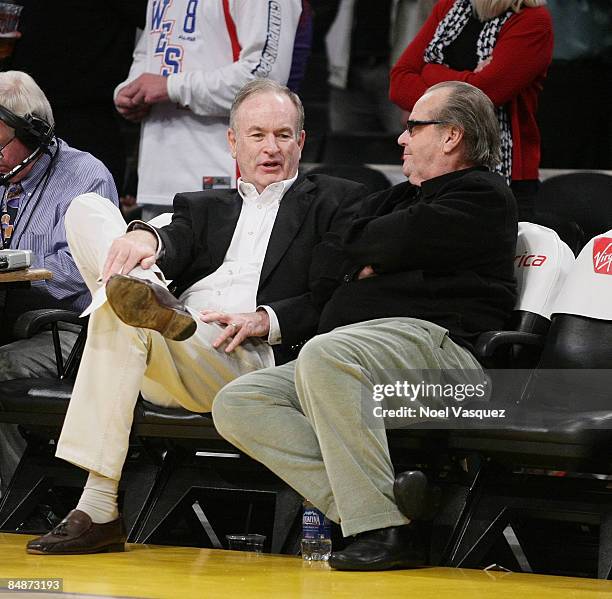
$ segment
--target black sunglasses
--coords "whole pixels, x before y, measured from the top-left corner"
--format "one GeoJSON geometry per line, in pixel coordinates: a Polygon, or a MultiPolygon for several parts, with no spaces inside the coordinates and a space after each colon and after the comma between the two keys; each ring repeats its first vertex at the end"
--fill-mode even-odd
{"type": "Polygon", "coordinates": [[[437,120],[412,120],[408,119],[406,123],[406,129],[411,136],[414,128],[414,127],[419,126],[433,125],[442,124],[449,124],[445,121],[437,120]]]}

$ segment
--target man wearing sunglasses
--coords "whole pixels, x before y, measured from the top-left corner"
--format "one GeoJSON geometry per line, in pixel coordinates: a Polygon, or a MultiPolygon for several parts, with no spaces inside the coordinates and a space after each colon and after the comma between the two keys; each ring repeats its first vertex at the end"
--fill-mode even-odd
{"type": "Polygon", "coordinates": [[[327,256],[334,247],[336,260],[321,260],[319,301],[324,301],[318,335],[305,344],[295,362],[249,374],[227,385],[217,396],[212,408],[216,427],[228,440],[270,468],[335,522],[340,523],[344,537],[357,536],[345,549],[331,554],[329,565],[339,570],[380,570],[424,564],[427,552],[412,520],[410,478],[399,477],[396,486],[384,428],[406,424],[381,408],[413,408],[418,419],[421,407],[440,406],[440,399],[403,394],[404,389],[423,380],[423,372],[452,376],[459,384],[482,380],[483,370],[469,349],[479,333],[503,326],[516,300],[513,267],[517,230],[515,199],[505,181],[491,170],[499,159],[499,131],[492,103],[479,89],[461,82],[448,82],[431,87],[415,105],[405,132],[398,138],[403,151],[403,171],[410,180],[371,197],[340,243],[328,241],[327,256]]]}

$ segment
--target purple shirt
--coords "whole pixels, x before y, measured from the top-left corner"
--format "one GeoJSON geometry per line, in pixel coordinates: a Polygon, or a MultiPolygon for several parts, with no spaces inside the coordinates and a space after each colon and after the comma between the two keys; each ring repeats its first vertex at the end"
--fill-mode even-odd
{"type": "MultiPolygon", "coordinates": [[[[65,307],[80,312],[87,306],[90,300],[90,294],[71,255],[67,242],[64,221],[66,211],[72,200],[79,195],[93,191],[118,206],[118,197],[113,178],[105,166],[92,155],[72,148],[64,141],[58,139],[59,145],[52,146],[50,150],[55,157],[53,162],[50,155],[44,154],[35,162],[30,174],[20,182],[24,191],[20,200],[10,249],[28,249],[33,251],[33,268],[46,268],[53,272],[52,280],[32,282],[32,286],[39,294],[51,296],[51,304],[61,303],[65,307]]],[[[40,307],[45,307],[42,297],[40,307]]]]}

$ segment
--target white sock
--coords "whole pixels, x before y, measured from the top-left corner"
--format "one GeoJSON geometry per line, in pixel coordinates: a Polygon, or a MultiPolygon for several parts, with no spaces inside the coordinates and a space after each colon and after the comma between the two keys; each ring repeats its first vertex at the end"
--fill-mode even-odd
{"type": "Polygon", "coordinates": [[[89,515],[94,523],[101,524],[116,520],[119,516],[117,498],[118,487],[119,481],[114,480],[100,475],[94,472],[90,472],[83,492],[76,508],[84,512],[89,515]]]}

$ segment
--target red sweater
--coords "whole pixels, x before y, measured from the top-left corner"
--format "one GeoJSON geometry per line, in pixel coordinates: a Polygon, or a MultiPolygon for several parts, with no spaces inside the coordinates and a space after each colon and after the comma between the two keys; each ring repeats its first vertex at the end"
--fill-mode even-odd
{"type": "Polygon", "coordinates": [[[525,8],[508,19],[499,33],[490,63],[481,72],[457,71],[444,65],[425,63],[423,58],[424,52],[431,40],[438,25],[453,5],[455,0],[439,0],[429,17],[413,41],[405,50],[391,71],[390,100],[409,112],[428,87],[444,81],[457,80],[469,83],[483,90],[497,107],[508,103],[513,137],[512,181],[537,179],[540,159],[540,136],[536,120],[537,101],[547,69],[552,57],[553,37],[551,16],[545,7],[525,8]]]}

